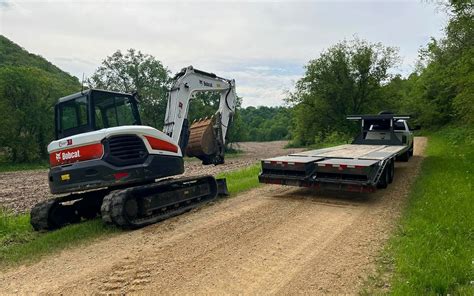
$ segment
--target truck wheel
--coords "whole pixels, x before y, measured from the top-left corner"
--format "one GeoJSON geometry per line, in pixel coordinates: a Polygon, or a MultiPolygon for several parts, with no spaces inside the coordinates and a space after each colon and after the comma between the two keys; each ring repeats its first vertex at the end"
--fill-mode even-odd
{"type": "Polygon", "coordinates": [[[403,162],[407,162],[409,159],[409,151],[407,151],[405,152],[398,157],[398,161],[399,160],[403,162]]]}
{"type": "Polygon", "coordinates": [[[387,188],[389,181],[389,172],[388,167],[386,167],[383,172],[378,182],[376,187],[379,189],[383,189],[387,188]]]}
{"type": "Polygon", "coordinates": [[[413,144],[412,144],[408,152],[409,152],[409,157],[412,157],[414,152],[414,149],[413,144]]]}
{"type": "Polygon", "coordinates": [[[391,160],[391,161],[388,168],[389,168],[388,173],[388,182],[390,185],[393,181],[394,177],[395,170],[394,172],[394,167],[395,163],[394,160],[391,160]]]}

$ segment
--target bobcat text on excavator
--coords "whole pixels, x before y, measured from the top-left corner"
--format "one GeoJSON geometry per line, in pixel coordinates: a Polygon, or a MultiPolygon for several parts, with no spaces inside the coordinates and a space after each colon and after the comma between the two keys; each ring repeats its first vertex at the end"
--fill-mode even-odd
{"type": "Polygon", "coordinates": [[[220,193],[227,193],[225,180],[217,180],[211,176],[168,178],[184,172],[183,153],[201,159],[204,164],[224,164],[224,150],[226,135],[234,114],[236,101],[235,82],[194,68],[190,66],[176,74],[169,92],[163,132],[151,127],[141,125],[137,95],[95,89],[91,89],[60,98],[55,107],[55,126],[56,140],[47,145],[50,156],[49,187],[52,193],[62,196],[36,204],[31,211],[31,223],[35,230],[49,230],[101,215],[103,220],[123,228],[138,228],[187,211],[213,199],[220,193]],[[196,93],[209,91],[220,93],[219,109],[211,118],[198,121],[189,126],[188,117],[189,104],[196,93]]]}

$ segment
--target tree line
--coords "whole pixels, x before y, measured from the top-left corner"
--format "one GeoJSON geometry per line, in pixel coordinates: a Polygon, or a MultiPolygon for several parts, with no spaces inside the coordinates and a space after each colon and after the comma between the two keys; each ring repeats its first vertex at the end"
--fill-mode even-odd
{"type": "MultiPolygon", "coordinates": [[[[449,19],[443,38],[431,40],[420,52],[420,58],[414,71],[407,78],[392,73],[400,61],[397,48],[356,38],[342,41],[330,47],[305,65],[305,73],[288,96],[284,107],[241,107],[241,97],[238,102],[236,114],[229,133],[229,141],[268,141],[286,139],[292,141],[294,145],[310,145],[336,138],[348,138],[358,129],[344,118],[349,114],[376,113],[382,110],[411,114],[415,122],[423,126],[433,128],[454,122],[468,124],[474,124],[474,11],[472,0],[452,0],[443,4],[449,19]]],[[[41,57],[29,53],[3,36],[0,36],[0,136],[0,157],[11,162],[33,162],[47,159],[46,145],[54,138],[54,105],[58,98],[79,91],[82,86],[78,79],[64,72],[41,57]]],[[[119,50],[106,58],[87,82],[87,86],[118,91],[139,93],[142,118],[144,124],[161,129],[164,120],[167,92],[172,79],[170,71],[155,57],[130,48],[126,53],[119,50]]],[[[189,115],[190,121],[212,115],[217,108],[219,97],[211,93],[198,93],[191,105],[189,115]]]]}

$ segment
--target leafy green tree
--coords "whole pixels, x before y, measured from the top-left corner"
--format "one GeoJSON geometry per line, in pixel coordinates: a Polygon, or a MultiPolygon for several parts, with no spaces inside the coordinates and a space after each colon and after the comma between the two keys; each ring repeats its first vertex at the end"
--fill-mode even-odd
{"type": "Polygon", "coordinates": [[[0,68],[0,125],[4,127],[0,133],[0,147],[6,147],[7,155],[12,162],[35,162],[47,158],[47,145],[54,137],[54,105],[58,98],[78,90],[79,86],[75,84],[70,85],[67,80],[58,80],[56,75],[37,68],[8,66],[0,68]]]}
{"type": "Polygon", "coordinates": [[[446,36],[437,40],[433,38],[426,47],[420,51],[420,59],[418,68],[406,79],[394,79],[384,89],[384,95],[392,98],[398,102],[397,110],[412,114],[418,122],[427,127],[437,127],[454,121],[474,124],[474,2],[470,1],[459,0],[445,3],[445,7],[450,18],[445,30],[446,36]]]}
{"type": "Polygon", "coordinates": [[[166,110],[167,98],[167,91],[170,83],[169,70],[158,60],[152,56],[133,49],[130,49],[124,54],[119,50],[105,59],[100,66],[88,81],[91,88],[96,88],[131,93],[138,92],[140,100],[141,112],[144,124],[152,126],[162,130],[166,110]]]}
{"type": "Polygon", "coordinates": [[[0,157],[12,162],[34,162],[47,159],[47,144],[54,139],[54,105],[58,98],[80,90],[80,84],[77,78],[68,74],[40,56],[30,53],[0,34],[0,126],[0,157]]]}
{"type": "Polygon", "coordinates": [[[294,134],[297,144],[312,144],[334,131],[341,132],[347,132],[351,130],[351,126],[345,119],[346,115],[370,112],[377,112],[386,107],[386,101],[381,95],[382,85],[390,79],[389,69],[395,65],[399,60],[396,48],[386,47],[379,43],[371,43],[358,39],[340,42],[322,53],[319,58],[310,61],[306,67],[305,76],[297,82],[295,92],[286,100],[295,107],[294,112],[294,134]]]}
{"type": "Polygon", "coordinates": [[[290,136],[289,131],[289,127],[291,124],[291,112],[289,108],[283,107],[268,107],[264,106],[256,107],[251,106],[246,108],[241,109],[239,115],[242,122],[242,127],[240,130],[238,141],[272,141],[285,139],[289,139],[290,136]]]}

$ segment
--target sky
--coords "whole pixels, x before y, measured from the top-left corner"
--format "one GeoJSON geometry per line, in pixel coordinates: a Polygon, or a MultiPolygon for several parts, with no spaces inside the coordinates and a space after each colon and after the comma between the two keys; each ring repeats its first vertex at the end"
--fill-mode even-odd
{"type": "Polygon", "coordinates": [[[320,53],[341,40],[357,37],[372,42],[381,42],[387,46],[398,47],[402,61],[393,72],[408,75],[413,69],[420,49],[433,37],[441,38],[447,17],[432,1],[420,0],[391,1],[387,0],[371,1],[340,0],[336,1],[166,1],[22,1],[0,0],[0,33],[32,53],[39,54],[67,72],[80,78],[90,76],[105,58],[119,49],[123,51],[134,48],[157,58],[174,74],[182,68],[190,65],[226,78],[235,79],[237,92],[243,99],[243,106],[277,106],[283,104],[288,91],[292,91],[296,81],[304,75],[304,67],[310,60],[318,57],[320,53]]]}

